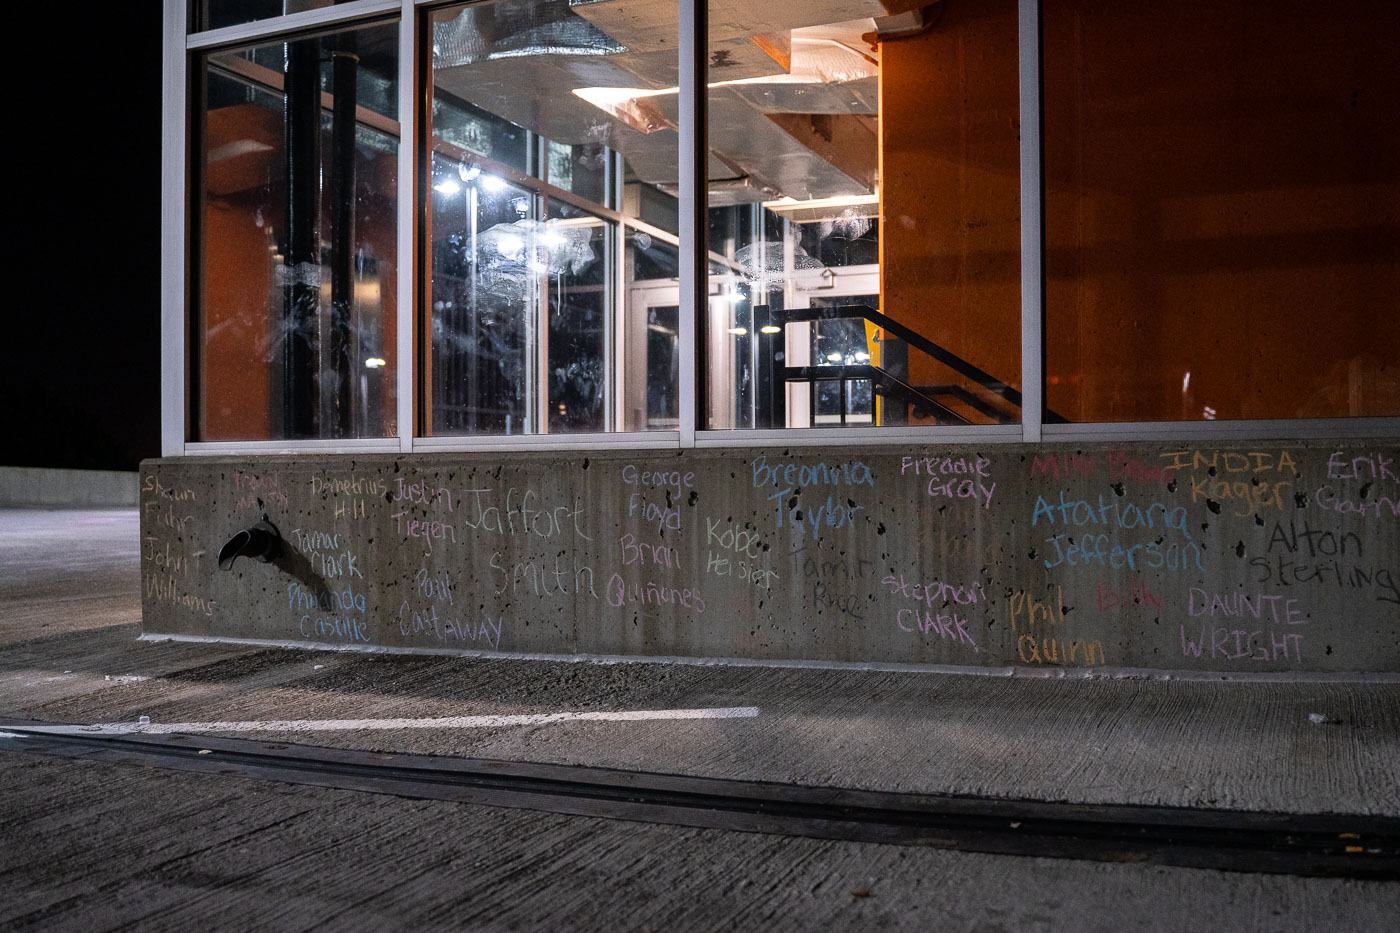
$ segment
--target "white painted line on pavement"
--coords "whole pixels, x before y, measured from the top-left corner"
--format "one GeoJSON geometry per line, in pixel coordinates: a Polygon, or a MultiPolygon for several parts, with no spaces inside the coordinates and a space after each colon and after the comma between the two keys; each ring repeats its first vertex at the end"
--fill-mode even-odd
{"type": "Polygon", "coordinates": [[[24,726],[24,732],[58,735],[160,734],[224,732],[298,732],[403,729],[462,729],[552,724],[573,721],[625,721],[752,718],[759,715],[758,707],[714,708],[604,712],[563,712],[536,714],[492,715],[409,719],[405,718],[338,720],[290,720],[189,722],[177,723],[129,722],[81,725],[24,726]]]}

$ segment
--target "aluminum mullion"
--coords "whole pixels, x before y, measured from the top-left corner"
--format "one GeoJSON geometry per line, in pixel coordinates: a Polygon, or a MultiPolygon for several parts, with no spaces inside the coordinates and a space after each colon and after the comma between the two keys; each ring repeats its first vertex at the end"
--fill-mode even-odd
{"type": "Polygon", "coordinates": [[[1045,425],[1043,439],[1048,442],[1141,441],[1227,442],[1237,440],[1280,439],[1290,441],[1334,438],[1391,440],[1400,436],[1400,417],[1371,417],[1366,418],[1151,422],[1056,424],[1045,425]]]}
{"type": "Polygon", "coordinates": [[[466,435],[419,438],[415,445],[415,452],[478,452],[486,450],[505,452],[519,452],[561,450],[629,450],[658,449],[675,450],[680,446],[675,432],[652,431],[603,434],[466,435]]]}
{"type": "MultiPolygon", "coordinates": [[[[183,25],[181,43],[189,50],[195,50],[230,44],[239,44],[292,31],[330,25],[335,25],[402,9],[402,0],[362,0],[362,2],[340,4],[330,7],[259,20],[249,23],[194,33],[185,38],[183,25]]],[[[166,3],[167,23],[169,19],[170,4],[166,3]]]]}
{"type": "Polygon", "coordinates": [[[187,187],[187,66],[185,46],[187,0],[164,0],[162,110],[162,176],[165,180],[162,197],[161,272],[161,361],[160,382],[161,456],[170,457],[184,453],[189,395],[186,353],[187,328],[186,313],[187,266],[186,225],[188,196],[187,187]]]}
{"type": "Polygon", "coordinates": [[[1018,0],[1018,17],[1021,221],[1021,353],[1022,433],[1024,442],[1033,443],[1041,440],[1044,405],[1044,251],[1041,50],[1040,0],[1018,0]]]}
{"type": "Polygon", "coordinates": [[[708,0],[678,0],[679,134],[679,230],[681,234],[679,308],[679,440],[681,448],[695,447],[697,424],[700,418],[702,364],[698,336],[701,317],[707,310],[707,86],[708,0]]]}
{"type": "Polygon", "coordinates": [[[399,452],[399,442],[395,437],[382,438],[355,438],[316,440],[275,440],[257,441],[195,442],[184,445],[184,453],[189,455],[260,454],[267,455],[309,453],[329,454],[334,453],[399,452]]]}
{"type": "Polygon", "coordinates": [[[418,134],[416,46],[417,24],[413,0],[400,0],[398,89],[399,145],[397,156],[396,346],[395,352],[396,420],[400,451],[408,452],[413,449],[415,429],[414,413],[416,367],[414,358],[416,309],[415,295],[419,266],[415,249],[418,182],[417,164],[418,134]]]}
{"type": "Polygon", "coordinates": [[[796,447],[844,447],[887,448],[896,445],[944,445],[1013,444],[1022,442],[1021,427],[1016,425],[993,425],[989,426],[936,426],[746,429],[697,431],[696,448],[737,448],[771,446],[796,447]]]}

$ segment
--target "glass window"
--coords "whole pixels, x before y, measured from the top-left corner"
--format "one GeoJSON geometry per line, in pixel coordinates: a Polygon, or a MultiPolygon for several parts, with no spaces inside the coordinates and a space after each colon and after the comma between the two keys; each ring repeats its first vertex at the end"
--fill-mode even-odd
{"type": "Polygon", "coordinates": [[[397,82],[397,24],[386,24],[270,42],[202,56],[196,74],[202,107],[195,164],[195,331],[192,345],[197,381],[194,439],[207,441],[371,437],[396,434],[395,365],[397,82]]]}
{"type": "Polygon", "coordinates": [[[1396,95],[1400,22],[1392,2],[1349,0],[1320,7],[1293,0],[1264,4],[1227,0],[1181,5],[1115,3],[1102,0],[1046,0],[1044,7],[1047,405],[1069,421],[1182,421],[1398,415],[1400,411],[1400,261],[1400,108],[1396,95]]]}
{"type": "Polygon", "coordinates": [[[709,61],[709,302],[704,332],[706,371],[704,423],[710,429],[1015,423],[1020,421],[1020,271],[1017,6],[1015,0],[932,6],[891,16],[880,0],[828,0],[815,4],[772,7],[711,2],[709,61]]]}
{"type": "Polygon", "coordinates": [[[191,0],[191,32],[202,31],[244,24],[312,10],[330,7],[353,0],[191,0]]]}
{"type": "Polygon", "coordinates": [[[500,0],[434,10],[427,15],[431,41],[428,173],[430,180],[426,251],[429,291],[423,432],[431,435],[514,434],[671,430],[677,427],[677,135],[675,126],[676,8],[658,9],[644,36],[633,35],[634,4],[611,0],[577,4],[564,0],[500,0]]]}

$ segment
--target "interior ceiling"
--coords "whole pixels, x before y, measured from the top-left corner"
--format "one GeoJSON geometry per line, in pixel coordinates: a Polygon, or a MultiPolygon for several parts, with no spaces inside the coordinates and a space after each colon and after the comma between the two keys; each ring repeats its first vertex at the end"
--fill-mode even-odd
{"type": "MultiPolygon", "coordinates": [[[[434,82],[442,90],[550,139],[569,144],[600,143],[623,153],[638,179],[666,188],[677,186],[677,37],[675,0],[501,0],[436,16],[433,25],[434,82]],[[601,105],[572,92],[597,88],[609,103],[601,105]]],[[[844,135],[846,146],[870,146],[869,158],[840,158],[841,169],[817,150],[832,156],[830,122],[851,116],[869,125],[876,111],[878,66],[863,34],[875,33],[889,6],[879,0],[787,0],[772,4],[741,0],[710,0],[710,120],[712,204],[746,202],[785,195],[799,200],[872,193],[874,185],[874,134],[844,135]],[[816,133],[796,130],[793,115],[812,115],[816,133]]]]}

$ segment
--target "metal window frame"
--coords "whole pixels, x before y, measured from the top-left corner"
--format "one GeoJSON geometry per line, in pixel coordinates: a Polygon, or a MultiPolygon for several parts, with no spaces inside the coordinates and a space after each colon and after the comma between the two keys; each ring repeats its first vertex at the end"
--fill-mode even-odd
{"type": "Polygon", "coordinates": [[[721,447],[1043,443],[1109,441],[1227,441],[1261,439],[1393,439],[1400,435],[1400,417],[1044,424],[1045,339],[1042,0],[1018,0],[1018,53],[1021,208],[1021,341],[1022,421],[1018,425],[742,430],[705,430],[701,415],[702,335],[708,288],[706,234],[708,0],[678,0],[680,207],[680,425],[678,431],[496,436],[420,436],[417,432],[419,299],[419,209],[424,187],[419,164],[421,12],[442,0],[365,0],[198,33],[188,33],[188,0],[163,0],[163,168],[161,319],[161,454],[166,457],[230,454],[266,455],[304,453],[521,451],[599,449],[665,450],[721,447]],[[396,317],[397,432],[389,437],[333,440],[190,442],[190,341],[193,337],[189,295],[190,60],[202,50],[257,41],[296,31],[378,19],[397,12],[399,31],[398,275],[396,317]]]}

